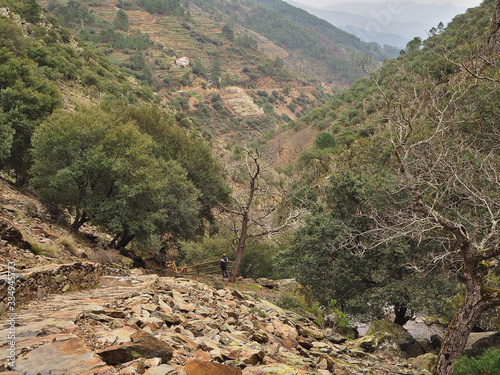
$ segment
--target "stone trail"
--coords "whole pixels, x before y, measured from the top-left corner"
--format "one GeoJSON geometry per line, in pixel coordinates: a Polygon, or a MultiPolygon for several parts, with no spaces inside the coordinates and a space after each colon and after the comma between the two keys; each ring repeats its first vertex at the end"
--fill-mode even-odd
{"type": "MultiPolygon", "coordinates": [[[[17,308],[15,333],[17,360],[14,374],[88,374],[105,375],[109,374],[182,375],[212,375],[238,374],[247,375],[350,374],[418,375],[427,373],[415,369],[404,360],[392,357],[383,359],[329,330],[320,330],[310,320],[280,308],[249,293],[244,293],[227,288],[218,290],[193,280],[136,274],[129,276],[102,276],[100,285],[90,289],[47,296],[40,300],[33,300],[17,308]]],[[[6,314],[0,318],[0,371],[7,371],[9,325],[6,314]]]]}

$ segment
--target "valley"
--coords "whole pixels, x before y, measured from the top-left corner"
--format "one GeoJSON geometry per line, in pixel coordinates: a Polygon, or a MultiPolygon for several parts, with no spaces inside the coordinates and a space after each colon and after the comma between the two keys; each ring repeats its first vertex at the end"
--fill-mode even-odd
{"type": "MultiPolygon", "coordinates": [[[[500,238],[498,119],[500,115],[499,81],[500,2],[489,0],[454,17],[447,25],[437,24],[426,39],[414,37],[401,49],[365,41],[281,0],[22,0],[0,0],[0,287],[1,339],[0,370],[39,373],[201,375],[352,374],[465,375],[474,360],[484,366],[476,375],[499,368],[500,238]],[[231,263],[231,275],[186,277],[185,266],[217,262],[224,253],[231,263]],[[417,317],[448,326],[444,331],[417,340],[403,328],[417,317]],[[362,338],[353,322],[372,322],[362,338]],[[15,344],[5,341],[14,330],[20,334],[15,344]],[[6,311],[15,305],[17,322],[6,311]]],[[[408,13],[398,19],[409,26],[408,13]]],[[[366,6],[363,16],[377,9],[366,6]]]]}

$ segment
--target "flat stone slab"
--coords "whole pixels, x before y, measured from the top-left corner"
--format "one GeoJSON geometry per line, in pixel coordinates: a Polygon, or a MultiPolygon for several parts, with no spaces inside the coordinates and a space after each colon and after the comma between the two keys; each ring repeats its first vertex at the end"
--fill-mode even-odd
{"type": "Polygon", "coordinates": [[[16,371],[29,375],[38,375],[61,374],[65,373],[70,374],[76,374],[106,366],[106,364],[93,352],[86,348],[83,342],[78,338],[74,337],[64,341],[58,341],[43,345],[18,358],[16,364],[16,371]]]}

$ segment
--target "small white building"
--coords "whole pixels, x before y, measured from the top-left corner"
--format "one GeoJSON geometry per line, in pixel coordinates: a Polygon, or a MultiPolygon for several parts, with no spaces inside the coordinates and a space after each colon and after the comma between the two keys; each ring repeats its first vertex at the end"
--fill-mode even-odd
{"type": "Polygon", "coordinates": [[[189,59],[186,57],[182,57],[177,59],[176,60],[176,64],[177,66],[181,66],[188,67],[189,65],[189,59]]]}

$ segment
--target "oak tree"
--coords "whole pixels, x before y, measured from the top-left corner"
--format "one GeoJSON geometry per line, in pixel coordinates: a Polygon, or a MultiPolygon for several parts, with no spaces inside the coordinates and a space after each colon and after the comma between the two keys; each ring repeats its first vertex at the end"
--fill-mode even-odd
{"type": "Polygon", "coordinates": [[[390,239],[405,237],[412,238],[416,241],[432,241],[440,245],[440,251],[435,253],[429,264],[440,263],[453,270],[465,287],[463,304],[451,322],[444,339],[435,370],[435,374],[448,375],[453,373],[453,364],[463,351],[470,333],[483,312],[500,304],[500,290],[491,287],[489,282],[500,253],[500,229],[498,225],[500,218],[500,171],[498,113],[500,107],[498,56],[488,44],[487,36],[476,40],[473,48],[466,44],[467,55],[454,52],[444,58],[456,67],[455,73],[444,72],[438,75],[429,65],[415,66],[405,57],[400,59],[389,74],[381,70],[369,71],[372,79],[379,89],[379,95],[373,98],[386,104],[379,111],[385,134],[388,134],[393,156],[391,162],[393,181],[388,191],[391,199],[391,208],[383,213],[373,211],[370,218],[376,223],[369,234],[378,236],[381,244],[390,239]]]}

